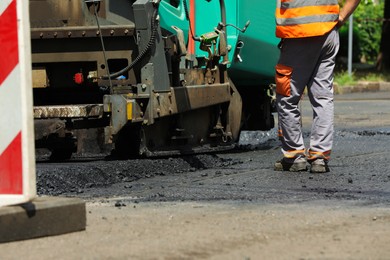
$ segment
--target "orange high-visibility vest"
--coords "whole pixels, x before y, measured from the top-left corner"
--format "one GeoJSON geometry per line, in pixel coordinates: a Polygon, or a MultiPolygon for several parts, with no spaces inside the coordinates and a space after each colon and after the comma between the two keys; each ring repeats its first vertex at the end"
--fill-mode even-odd
{"type": "Polygon", "coordinates": [[[324,35],[333,29],[338,22],[340,8],[337,0],[277,0],[276,19],[276,36],[280,38],[298,38],[324,35]]]}

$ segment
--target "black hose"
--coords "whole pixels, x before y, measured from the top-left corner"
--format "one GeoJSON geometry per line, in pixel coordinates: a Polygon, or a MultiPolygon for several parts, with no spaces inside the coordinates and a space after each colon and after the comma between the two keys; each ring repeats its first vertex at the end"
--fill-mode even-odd
{"type": "Polygon", "coordinates": [[[187,1],[185,0],[183,0],[183,4],[185,12],[186,18],[189,22],[190,21],[189,10],[188,11],[187,1]]]}
{"type": "Polygon", "coordinates": [[[149,40],[146,46],[145,47],[133,61],[128,66],[123,69],[108,76],[103,76],[103,79],[110,79],[118,77],[122,75],[132,69],[136,64],[142,60],[147,53],[148,53],[155,43],[157,35],[158,25],[157,17],[158,13],[158,9],[156,8],[152,16],[152,23],[151,21],[152,32],[149,40]]]}

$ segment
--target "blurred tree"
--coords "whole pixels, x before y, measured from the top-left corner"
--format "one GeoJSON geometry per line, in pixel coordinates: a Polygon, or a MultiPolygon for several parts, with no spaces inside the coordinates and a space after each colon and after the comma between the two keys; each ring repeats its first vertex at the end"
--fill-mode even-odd
{"type": "Polygon", "coordinates": [[[385,0],[384,11],[384,19],[382,27],[382,32],[380,48],[380,54],[379,54],[377,66],[379,70],[384,71],[390,72],[390,0],[385,0]]]}
{"type": "MultiPolygon", "coordinates": [[[[381,37],[381,31],[383,15],[384,0],[362,0],[360,4],[354,13],[353,26],[353,62],[356,63],[362,62],[374,65],[377,60],[378,55],[380,51],[381,37]]],[[[339,29],[340,35],[340,50],[338,56],[339,63],[338,66],[343,70],[346,65],[346,59],[348,55],[348,40],[349,22],[348,22],[339,29]]],[[[339,4],[343,5],[344,1],[339,4]]]]}

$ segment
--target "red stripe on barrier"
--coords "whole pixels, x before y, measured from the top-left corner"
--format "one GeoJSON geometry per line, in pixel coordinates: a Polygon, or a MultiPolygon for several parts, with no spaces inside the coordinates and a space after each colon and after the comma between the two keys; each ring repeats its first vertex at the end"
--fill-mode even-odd
{"type": "Polygon", "coordinates": [[[23,194],[23,183],[22,160],[22,156],[21,131],[15,138],[2,154],[0,154],[0,194],[9,194],[16,195],[23,194]]]}
{"type": "Polygon", "coordinates": [[[13,0],[10,4],[0,16],[0,44],[1,48],[0,53],[0,86],[18,63],[19,58],[18,53],[18,38],[17,21],[16,0],[13,0]]]}

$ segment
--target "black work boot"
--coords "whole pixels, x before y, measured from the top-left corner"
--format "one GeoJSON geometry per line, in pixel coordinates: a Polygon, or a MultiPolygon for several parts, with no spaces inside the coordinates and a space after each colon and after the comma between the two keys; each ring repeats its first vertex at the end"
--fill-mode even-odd
{"type": "Polygon", "coordinates": [[[288,162],[286,159],[286,157],[275,163],[274,168],[275,171],[287,171],[294,172],[307,171],[307,162],[305,158],[299,158],[294,160],[296,161],[292,162],[288,162]]]}

